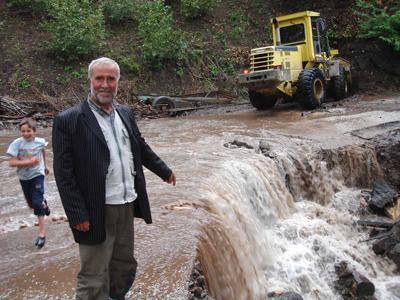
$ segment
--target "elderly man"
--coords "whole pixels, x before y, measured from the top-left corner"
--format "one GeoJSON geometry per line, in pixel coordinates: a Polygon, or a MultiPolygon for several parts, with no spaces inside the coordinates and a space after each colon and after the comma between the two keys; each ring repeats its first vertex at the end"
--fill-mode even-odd
{"type": "Polygon", "coordinates": [[[88,69],[88,75],[90,82],[90,93],[87,100],[61,113],[54,119],[53,132],[54,172],[59,193],[75,240],[79,245],[81,269],[78,275],[76,299],[124,299],[135,278],[137,263],[133,256],[133,216],[143,218],[147,224],[152,222],[143,169],[143,165],[168,183],[176,185],[175,175],[167,166],[152,150],[143,138],[136,124],[132,109],[115,103],[114,99],[117,93],[120,70],[116,62],[108,58],[100,58],[91,62],[88,69]]]}

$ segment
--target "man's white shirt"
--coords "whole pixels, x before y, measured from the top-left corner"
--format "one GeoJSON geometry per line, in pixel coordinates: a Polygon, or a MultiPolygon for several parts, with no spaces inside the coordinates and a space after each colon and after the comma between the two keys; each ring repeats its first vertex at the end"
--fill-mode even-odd
{"type": "Polygon", "coordinates": [[[105,138],[110,154],[110,162],[106,179],[106,204],[115,205],[133,202],[137,197],[134,185],[134,180],[135,174],[133,157],[130,139],[128,132],[123,123],[117,111],[113,107],[113,111],[109,114],[101,110],[102,109],[88,99],[89,105],[96,118],[105,138]]]}

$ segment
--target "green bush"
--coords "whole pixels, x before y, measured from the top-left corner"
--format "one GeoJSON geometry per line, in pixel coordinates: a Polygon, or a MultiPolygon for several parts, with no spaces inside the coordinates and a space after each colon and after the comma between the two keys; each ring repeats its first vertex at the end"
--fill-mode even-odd
{"type": "Polygon", "coordinates": [[[31,12],[29,13],[41,12],[46,11],[46,0],[7,0],[7,5],[11,10],[15,10],[23,12],[31,12]]]}
{"type": "Polygon", "coordinates": [[[360,17],[361,21],[360,27],[362,32],[360,37],[367,38],[377,38],[384,41],[393,46],[395,50],[400,51],[400,1],[388,1],[387,5],[385,5],[376,1],[360,0],[356,0],[358,9],[355,13],[360,17]]]}
{"type": "Polygon", "coordinates": [[[119,0],[115,1],[109,0],[105,0],[102,4],[103,10],[107,21],[112,24],[124,24],[129,21],[133,19],[133,17],[135,10],[135,3],[131,0],[119,0]]]}
{"type": "Polygon", "coordinates": [[[230,36],[231,34],[232,39],[236,40],[240,40],[246,32],[247,28],[248,28],[249,22],[248,18],[245,14],[243,10],[239,9],[237,10],[232,11],[229,17],[230,23],[231,28],[232,28],[231,32],[230,36]]]}
{"type": "Polygon", "coordinates": [[[142,41],[141,49],[143,60],[150,64],[152,68],[157,69],[161,68],[162,62],[169,61],[177,61],[184,58],[186,43],[181,32],[173,27],[174,22],[172,13],[169,7],[164,5],[163,1],[159,0],[151,1],[144,1],[138,6],[137,15],[138,13],[137,19],[139,20],[138,33],[142,41]]]}
{"type": "Polygon", "coordinates": [[[43,23],[44,28],[51,33],[52,36],[50,41],[46,43],[48,47],[56,56],[65,60],[74,60],[96,52],[102,44],[105,36],[104,19],[102,12],[101,7],[96,7],[90,0],[48,0],[48,11],[51,19],[43,23]]]}
{"type": "Polygon", "coordinates": [[[218,1],[214,0],[181,0],[181,12],[184,17],[193,19],[201,16],[208,12],[218,1]]]}
{"type": "Polygon", "coordinates": [[[131,73],[135,75],[139,74],[140,70],[140,66],[136,61],[135,57],[131,56],[125,56],[119,60],[121,68],[127,70],[131,73]]]}

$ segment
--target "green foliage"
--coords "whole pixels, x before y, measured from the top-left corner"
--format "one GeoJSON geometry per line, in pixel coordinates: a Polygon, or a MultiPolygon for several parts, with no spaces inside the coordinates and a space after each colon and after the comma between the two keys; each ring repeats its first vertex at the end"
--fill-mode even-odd
{"type": "Polygon", "coordinates": [[[22,89],[29,89],[27,88],[31,87],[31,85],[29,81],[29,79],[30,78],[26,77],[22,79],[18,82],[18,87],[22,89]]]}
{"type": "Polygon", "coordinates": [[[44,80],[42,79],[36,79],[36,85],[38,85],[40,87],[44,86],[44,80]]]}
{"type": "Polygon", "coordinates": [[[243,10],[238,9],[240,10],[235,10],[230,14],[229,18],[231,27],[232,27],[231,35],[234,40],[238,40],[243,37],[248,27],[249,22],[248,17],[244,14],[243,10]]]}
{"type": "Polygon", "coordinates": [[[273,38],[272,27],[270,23],[271,22],[266,22],[264,27],[265,37],[263,37],[263,40],[265,40],[267,45],[272,45],[273,43],[273,38]]]}
{"type": "Polygon", "coordinates": [[[52,39],[47,43],[48,49],[55,53],[57,57],[70,61],[95,53],[102,44],[105,36],[104,19],[102,12],[101,7],[97,7],[89,0],[47,0],[49,14],[51,19],[43,23],[45,29],[52,34],[52,39]]]}
{"type": "Polygon", "coordinates": [[[140,65],[138,64],[133,56],[126,56],[122,58],[119,61],[121,68],[128,70],[131,73],[136,75],[139,74],[140,69],[140,65]]]}
{"type": "Polygon", "coordinates": [[[11,10],[15,10],[25,12],[35,13],[36,12],[41,12],[46,11],[46,0],[7,0],[7,5],[11,10]]]}
{"type": "Polygon", "coordinates": [[[232,59],[230,54],[228,50],[227,50],[223,52],[225,53],[221,53],[218,55],[214,55],[214,57],[208,58],[209,62],[208,67],[209,74],[208,74],[210,78],[215,79],[216,79],[222,74],[226,74],[224,75],[230,76],[234,75],[236,73],[236,69],[234,61],[232,59]]]}
{"type": "Polygon", "coordinates": [[[400,1],[386,1],[388,2],[386,6],[381,2],[379,3],[375,1],[361,0],[356,0],[356,2],[358,9],[355,13],[361,18],[361,37],[366,38],[378,38],[393,46],[395,50],[400,51],[400,1]]]}
{"type": "Polygon", "coordinates": [[[181,0],[181,12],[184,17],[193,19],[201,16],[205,14],[219,2],[220,1],[212,0],[181,0]]]}
{"type": "Polygon", "coordinates": [[[139,27],[138,33],[142,41],[141,49],[143,58],[147,63],[151,64],[152,68],[157,69],[161,68],[163,62],[170,60],[171,61],[175,61],[184,59],[185,51],[187,44],[183,37],[181,32],[173,27],[174,20],[170,8],[164,5],[163,1],[159,0],[149,2],[145,1],[138,6],[138,12],[139,27]]]}
{"type": "Polygon", "coordinates": [[[135,10],[135,5],[134,1],[130,0],[115,0],[117,1],[109,0],[104,0],[102,3],[103,10],[107,21],[112,24],[120,24],[118,25],[124,24],[133,19],[134,14],[135,10]]]}
{"type": "Polygon", "coordinates": [[[64,69],[65,72],[71,74],[72,77],[76,79],[80,79],[84,78],[87,74],[87,69],[85,68],[81,68],[78,70],[74,70],[72,66],[65,66],[64,69]]]}
{"type": "Polygon", "coordinates": [[[340,21],[333,19],[330,24],[327,31],[327,35],[329,39],[331,42],[336,41],[342,39],[352,39],[357,37],[357,30],[358,26],[355,21],[354,23],[356,24],[346,24],[340,23],[340,21]]]}

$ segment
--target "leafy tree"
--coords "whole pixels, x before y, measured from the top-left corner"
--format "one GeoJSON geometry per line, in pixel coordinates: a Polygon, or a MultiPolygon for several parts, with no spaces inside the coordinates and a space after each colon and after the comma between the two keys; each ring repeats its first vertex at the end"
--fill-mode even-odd
{"type": "Polygon", "coordinates": [[[172,13],[169,7],[164,5],[164,1],[159,0],[153,1],[143,1],[138,7],[138,14],[137,19],[139,20],[138,33],[142,41],[141,49],[143,59],[152,65],[153,68],[161,68],[161,63],[168,60],[175,61],[183,59],[186,43],[181,32],[173,27],[174,22],[172,13]]]}
{"type": "Polygon", "coordinates": [[[181,12],[184,17],[193,19],[201,16],[211,9],[215,4],[219,2],[219,0],[181,0],[181,12]]]}
{"type": "Polygon", "coordinates": [[[8,0],[6,3],[8,7],[12,10],[16,10],[20,12],[33,13],[46,11],[46,1],[44,0],[8,0]]]}
{"type": "Polygon", "coordinates": [[[75,60],[79,58],[96,52],[102,44],[105,36],[104,19],[102,12],[101,7],[96,6],[89,0],[47,0],[48,10],[51,19],[43,23],[44,28],[52,34],[51,40],[47,44],[48,48],[59,57],[68,60],[75,60]]]}
{"type": "Polygon", "coordinates": [[[387,5],[382,1],[356,0],[359,10],[355,12],[361,19],[361,31],[362,29],[361,37],[368,38],[377,38],[386,42],[394,47],[398,51],[400,51],[400,0],[385,1],[387,5]]]}
{"type": "Polygon", "coordinates": [[[112,24],[123,24],[133,19],[134,14],[135,10],[135,5],[134,1],[130,0],[104,0],[102,3],[104,14],[108,22],[112,24]]]}

